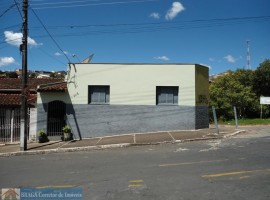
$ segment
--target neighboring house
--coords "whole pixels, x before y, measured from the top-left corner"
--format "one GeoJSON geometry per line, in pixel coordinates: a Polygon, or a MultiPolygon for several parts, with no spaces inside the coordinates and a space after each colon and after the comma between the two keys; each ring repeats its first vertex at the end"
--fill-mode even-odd
{"type": "Polygon", "coordinates": [[[75,64],[70,64],[69,72],[67,76],[67,84],[63,83],[56,85],[39,87],[37,110],[37,129],[45,129],[50,136],[60,136],[61,126],[66,123],[71,126],[75,138],[83,138],[119,134],[163,131],[190,130],[209,127],[208,109],[209,93],[209,76],[207,67],[195,64],[106,64],[79,63],[75,64]]]}
{"type": "Polygon", "coordinates": [[[51,140],[55,139],[58,140],[62,135],[62,131],[63,127],[67,124],[66,116],[67,112],[66,111],[66,106],[69,105],[63,102],[68,98],[67,82],[59,82],[59,83],[45,84],[39,86],[37,91],[40,93],[38,93],[37,108],[37,117],[36,115],[37,123],[37,129],[40,130],[46,130],[47,135],[49,136],[51,140]],[[47,103],[40,103],[40,99],[46,99],[47,103]]]}
{"type": "Polygon", "coordinates": [[[215,81],[215,79],[218,79],[216,78],[221,77],[229,74],[229,71],[227,71],[222,73],[211,75],[209,77],[209,82],[211,83],[215,81]]]}
{"type": "Polygon", "coordinates": [[[39,78],[50,78],[50,75],[46,74],[40,74],[36,77],[39,78]]]}
{"type": "MultiPolygon", "coordinates": [[[[0,78],[0,142],[14,142],[19,141],[20,135],[20,120],[21,98],[21,94],[22,80],[15,78],[0,78]]],[[[27,98],[29,110],[30,125],[29,127],[30,135],[36,136],[36,114],[37,88],[40,85],[51,83],[60,82],[64,79],[55,79],[49,78],[51,79],[28,79],[28,90],[27,94],[28,94],[27,98]]]]}

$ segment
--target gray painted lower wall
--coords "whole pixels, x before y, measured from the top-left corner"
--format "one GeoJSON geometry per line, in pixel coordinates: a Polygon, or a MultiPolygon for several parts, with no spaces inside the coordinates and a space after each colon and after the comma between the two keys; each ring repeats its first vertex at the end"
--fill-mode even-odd
{"type": "Polygon", "coordinates": [[[208,106],[196,106],[195,109],[196,116],[195,117],[195,129],[209,128],[209,119],[208,106]]]}
{"type": "MultiPolygon", "coordinates": [[[[206,128],[209,126],[208,115],[208,111],[207,107],[170,106],[147,106],[103,105],[77,105],[67,104],[67,122],[70,126],[74,135],[74,138],[82,138],[102,136],[107,136],[119,134],[135,133],[139,133],[161,131],[186,130],[192,130],[200,128],[206,128]]],[[[37,108],[37,130],[43,129],[46,130],[47,122],[47,104],[39,104],[37,108]]]]}

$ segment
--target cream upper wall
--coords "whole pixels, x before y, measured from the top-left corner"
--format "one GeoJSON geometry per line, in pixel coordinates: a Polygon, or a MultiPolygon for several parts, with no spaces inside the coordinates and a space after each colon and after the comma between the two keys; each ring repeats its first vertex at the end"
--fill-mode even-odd
{"type": "Polygon", "coordinates": [[[110,85],[110,105],[156,105],[156,86],[179,86],[179,105],[194,106],[195,104],[195,69],[196,69],[195,65],[169,64],[74,64],[70,64],[70,73],[67,80],[68,84],[68,89],[71,100],[73,104],[88,104],[88,85],[110,85]]]}

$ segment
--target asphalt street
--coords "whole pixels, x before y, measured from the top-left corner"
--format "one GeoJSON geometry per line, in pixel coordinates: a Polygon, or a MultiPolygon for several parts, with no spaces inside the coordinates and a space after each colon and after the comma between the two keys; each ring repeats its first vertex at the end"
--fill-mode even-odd
{"type": "Polygon", "coordinates": [[[83,152],[61,153],[55,154],[0,157],[0,188],[47,188],[82,187],[84,199],[102,200],[107,199],[128,200],[168,200],[195,199],[210,200],[247,199],[266,200],[270,199],[270,132],[265,130],[258,132],[254,131],[247,134],[241,134],[232,138],[172,144],[165,144],[149,146],[136,146],[132,147],[83,152]]]}

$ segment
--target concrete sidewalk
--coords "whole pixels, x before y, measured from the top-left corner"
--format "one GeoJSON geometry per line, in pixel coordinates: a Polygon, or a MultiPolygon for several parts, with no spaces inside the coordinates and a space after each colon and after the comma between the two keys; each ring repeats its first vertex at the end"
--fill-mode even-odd
{"type": "Polygon", "coordinates": [[[79,140],[67,141],[69,142],[61,141],[53,141],[45,143],[35,143],[37,142],[28,143],[27,151],[20,151],[20,144],[12,144],[0,145],[0,156],[23,155],[30,155],[51,153],[62,152],[83,151],[88,150],[94,150],[108,148],[121,147],[125,147],[135,145],[157,144],[166,143],[172,143],[197,140],[218,139],[227,137],[246,131],[237,129],[233,126],[220,126],[218,135],[215,128],[202,129],[198,130],[186,131],[180,131],[144,133],[140,133],[132,134],[101,137],[79,140]]]}

